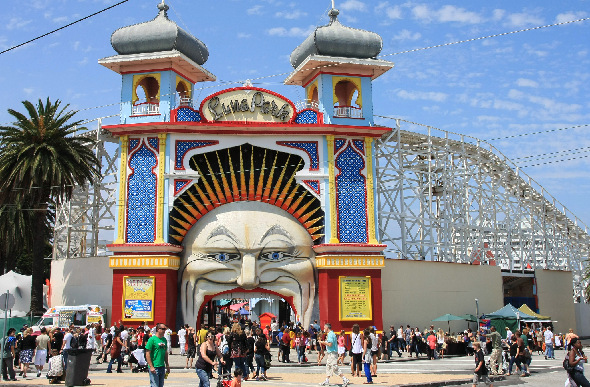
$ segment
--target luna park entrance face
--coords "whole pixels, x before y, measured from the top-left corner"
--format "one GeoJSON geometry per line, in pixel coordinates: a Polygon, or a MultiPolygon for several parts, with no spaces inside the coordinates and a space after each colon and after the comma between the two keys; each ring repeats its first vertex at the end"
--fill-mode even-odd
{"type": "Polygon", "coordinates": [[[211,211],[198,221],[185,238],[185,255],[181,263],[180,300],[184,322],[191,324],[202,321],[217,323],[217,319],[223,319],[222,307],[240,304],[234,300],[248,300],[248,306],[253,296],[247,293],[257,294],[255,298],[269,298],[262,302],[276,305],[275,309],[269,309],[279,318],[290,319],[291,315],[306,326],[310,323],[316,289],[313,243],[308,231],[287,212],[270,204],[258,202],[236,202],[226,204],[211,211]],[[294,313],[281,306],[281,299],[289,304],[294,313]],[[220,300],[226,301],[231,300],[222,306],[220,300]]]}

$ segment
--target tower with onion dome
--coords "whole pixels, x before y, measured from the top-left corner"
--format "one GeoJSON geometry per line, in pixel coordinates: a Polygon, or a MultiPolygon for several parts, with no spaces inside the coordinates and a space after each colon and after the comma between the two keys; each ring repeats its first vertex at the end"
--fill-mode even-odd
{"type": "Polygon", "coordinates": [[[119,55],[101,59],[100,64],[122,75],[121,107],[120,116],[122,124],[131,124],[151,122],[169,122],[170,112],[178,106],[192,106],[192,101],[194,85],[199,82],[216,80],[215,76],[201,66],[207,61],[209,53],[205,44],[185,31],[167,17],[168,6],[162,1],[158,6],[158,15],[150,21],[117,29],[111,36],[111,45],[119,55]]]}
{"type": "Polygon", "coordinates": [[[328,25],[318,27],[291,54],[290,61],[295,70],[285,81],[285,84],[305,87],[306,102],[311,106],[315,106],[324,113],[324,123],[340,125],[373,126],[372,81],[393,67],[393,63],[376,58],[382,48],[382,38],[376,33],[344,26],[337,19],[339,11],[333,7],[329,12],[330,21],[328,25]]]}

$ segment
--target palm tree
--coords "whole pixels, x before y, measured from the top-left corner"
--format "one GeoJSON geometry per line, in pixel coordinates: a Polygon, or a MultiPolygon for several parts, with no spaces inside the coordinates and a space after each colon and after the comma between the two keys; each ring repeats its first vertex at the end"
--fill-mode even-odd
{"type": "Polygon", "coordinates": [[[75,185],[82,185],[100,175],[99,163],[90,146],[93,141],[81,136],[73,136],[76,132],[86,128],[78,128],[82,121],[70,121],[77,111],[67,111],[69,104],[60,109],[60,100],[52,104],[48,97],[44,104],[40,98],[36,106],[27,100],[22,102],[29,116],[8,108],[8,112],[16,119],[12,126],[0,126],[0,205],[8,205],[17,202],[28,204],[23,210],[31,211],[29,232],[31,236],[32,276],[31,303],[31,313],[38,314],[43,311],[43,266],[44,258],[43,250],[47,239],[49,206],[59,204],[70,199],[75,185]]]}

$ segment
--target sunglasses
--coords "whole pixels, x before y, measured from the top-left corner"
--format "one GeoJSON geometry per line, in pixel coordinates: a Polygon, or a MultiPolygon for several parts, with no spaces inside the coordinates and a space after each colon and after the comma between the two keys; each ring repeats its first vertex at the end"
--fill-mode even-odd
{"type": "Polygon", "coordinates": [[[164,328],[161,327],[156,329],[160,330],[166,330],[166,328],[165,328],[164,328]]]}

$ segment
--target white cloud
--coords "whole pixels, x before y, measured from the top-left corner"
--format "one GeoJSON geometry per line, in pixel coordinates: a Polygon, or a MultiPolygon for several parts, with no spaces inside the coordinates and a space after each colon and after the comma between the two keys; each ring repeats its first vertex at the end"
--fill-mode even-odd
{"type": "Polygon", "coordinates": [[[439,17],[439,21],[444,22],[456,22],[472,24],[476,24],[481,22],[482,20],[481,16],[474,12],[467,11],[467,10],[450,5],[444,5],[438,12],[439,17]]]}
{"type": "Polygon", "coordinates": [[[520,78],[516,81],[517,86],[526,87],[538,88],[539,86],[538,82],[535,81],[530,79],[520,78]]]}
{"type": "Polygon", "coordinates": [[[23,88],[23,92],[28,95],[31,95],[34,91],[34,89],[32,88],[23,88]]]}
{"type": "Polygon", "coordinates": [[[587,17],[588,13],[581,11],[579,11],[575,12],[571,11],[569,12],[561,13],[556,16],[555,23],[562,23],[575,20],[580,19],[587,17]]]}
{"type": "Polygon", "coordinates": [[[78,64],[82,66],[86,65],[89,62],[88,57],[84,57],[82,60],[78,61],[78,64]]]}
{"type": "Polygon", "coordinates": [[[506,13],[506,11],[502,9],[495,9],[493,12],[493,17],[492,15],[493,20],[498,21],[502,19],[506,13]]]}
{"type": "Polygon", "coordinates": [[[10,19],[6,26],[6,30],[11,30],[20,29],[24,27],[32,22],[32,20],[25,20],[19,17],[15,17],[10,19]]]}
{"type": "Polygon", "coordinates": [[[52,22],[53,22],[57,24],[62,24],[67,22],[68,21],[68,17],[66,16],[62,16],[54,18],[53,17],[52,22]]]}
{"type": "Polygon", "coordinates": [[[512,27],[522,27],[542,25],[545,24],[543,19],[540,17],[530,13],[514,13],[507,16],[507,20],[508,18],[507,24],[512,27]]]}
{"type": "Polygon", "coordinates": [[[426,22],[430,22],[434,20],[440,22],[454,22],[470,24],[476,24],[482,22],[483,18],[479,14],[451,5],[445,5],[437,10],[428,8],[428,5],[420,4],[413,7],[412,12],[414,18],[426,22]]]}
{"type": "Polygon", "coordinates": [[[251,37],[251,34],[243,33],[241,32],[237,34],[237,37],[240,39],[246,39],[251,37]]]}
{"type": "Polygon", "coordinates": [[[353,11],[366,12],[367,8],[365,4],[363,2],[356,0],[348,0],[338,5],[338,8],[348,11],[353,11]]]}
{"type": "Polygon", "coordinates": [[[421,34],[418,32],[412,32],[406,29],[403,29],[397,34],[392,38],[395,40],[417,40],[421,38],[421,34]]]}
{"type": "Polygon", "coordinates": [[[255,6],[247,10],[247,14],[250,15],[260,15],[262,14],[261,9],[262,11],[263,7],[262,5],[255,5],[255,6]]]}
{"type": "Polygon", "coordinates": [[[293,27],[289,29],[282,27],[278,27],[272,28],[267,30],[267,34],[272,36],[287,37],[307,37],[315,28],[315,26],[310,26],[306,29],[297,27],[293,27]]]}
{"type": "Polygon", "coordinates": [[[438,92],[426,92],[414,91],[400,90],[397,92],[397,96],[403,99],[412,100],[427,100],[437,102],[443,102],[447,99],[448,95],[444,93],[438,92]]]}
{"type": "Polygon", "coordinates": [[[282,11],[275,13],[275,16],[278,17],[288,19],[299,19],[299,18],[307,16],[307,14],[308,13],[297,10],[294,10],[290,11],[282,11]]]}
{"type": "Polygon", "coordinates": [[[375,7],[375,12],[378,14],[384,14],[390,19],[401,19],[402,17],[402,11],[401,7],[397,5],[393,6],[392,6],[387,2],[382,2],[375,7]]]}

